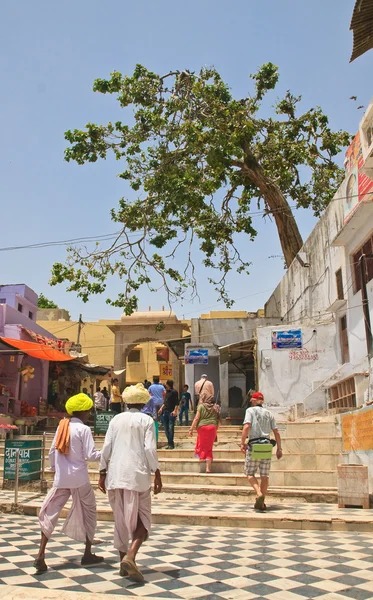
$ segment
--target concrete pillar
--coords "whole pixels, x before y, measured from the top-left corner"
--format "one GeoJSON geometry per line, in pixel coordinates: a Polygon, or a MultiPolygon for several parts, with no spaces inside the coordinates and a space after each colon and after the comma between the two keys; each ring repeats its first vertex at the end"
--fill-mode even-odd
{"type": "Polygon", "coordinates": [[[186,364],[185,367],[185,382],[189,387],[189,391],[192,397],[194,403],[194,365],[190,365],[186,364]]]}
{"type": "Polygon", "coordinates": [[[228,366],[228,362],[224,363],[225,364],[220,364],[219,368],[220,390],[220,397],[222,414],[223,418],[227,416],[229,409],[229,383],[228,366]]]}

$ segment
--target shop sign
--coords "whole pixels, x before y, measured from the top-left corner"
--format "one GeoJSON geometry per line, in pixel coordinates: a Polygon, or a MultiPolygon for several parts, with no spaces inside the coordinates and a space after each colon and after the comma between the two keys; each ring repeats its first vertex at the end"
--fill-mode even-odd
{"type": "Polygon", "coordinates": [[[106,434],[111,420],[117,413],[106,411],[95,412],[94,427],[94,434],[106,434]]]}
{"type": "Polygon", "coordinates": [[[41,477],[41,452],[42,440],[7,440],[5,443],[4,466],[4,479],[15,480],[16,464],[16,450],[19,449],[19,480],[24,481],[39,480],[41,477]]]}
{"type": "Polygon", "coordinates": [[[185,364],[208,364],[208,349],[204,349],[200,348],[198,349],[187,349],[185,353],[185,364]]]}
{"type": "Polygon", "coordinates": [[[298,348],[302,348],[302,329],[294,329],[292,330],[272,331],[272,349],[281,349],[298,348]]]}
{"type": "Polygon", "coordinates": [[[172,365],[173,364],[160,364],[160,379],[163,380],[172,379],[173,372],[172,365]]]}

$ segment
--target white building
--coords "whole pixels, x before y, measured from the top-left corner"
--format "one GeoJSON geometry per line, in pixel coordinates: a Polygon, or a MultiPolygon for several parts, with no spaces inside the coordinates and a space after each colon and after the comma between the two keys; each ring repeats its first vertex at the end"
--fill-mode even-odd
{"type": "Polygon", "coordinates": [[[288,408],[296,406],[307,413],[328,409],[337,412],[362,405],[367,398],[370,379],[369,356],[367,340],[371,326],[363,311],[359,258],[366,254],[367,297],[370,319],[373,323],[373,101],[362,119],[359,130],[347,152],[345,162],[346,176],[335,197],[266,304],[264,316],[281,320],[282,326],[257,328],[258,386],[272,404],[288,408]],[[287,344],[282,341],[287,336],[287,344]]]}

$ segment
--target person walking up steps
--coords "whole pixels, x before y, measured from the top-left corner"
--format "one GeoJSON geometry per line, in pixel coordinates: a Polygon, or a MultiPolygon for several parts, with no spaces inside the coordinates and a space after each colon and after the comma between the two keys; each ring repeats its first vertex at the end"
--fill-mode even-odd
{"type": "Polygon", "coordinates": [[[191,395],[188,390],[189,390],[189,386],[184,384],[183,388],[183,392],[181,393],[180,400],[179,420],[179,424],[181,427],[183,419],[183,414],[185,417],[186,425],[189,425],[189,410],[193,411],[193,407],[192,402],[191,395]]]}
{"type": "Polygon", "coordinates": [[[195,396],[195,403],[194,408],[196,411],[199,402],[203,403],[207,398],[209,398],[215,394],[214,387],[213,383],[208,380],[207,374],[202,374],[201,379],[195,383],[195,390],[194,388],[195,396]]]}
{"type": "Polygon", "coordinates": [[[212,396],[205,399],[203,403],[199,403],[196,414],[189,432],[189,434],[192,438],[195,427],[197,430],[197,440],[195,448],[195,455],[202,461],[206,461],[206,473],[211,473],[211,466],[213,459],[213,445],[216,439],[218,429],[220,422],[220,408],[214,401],[214,397],[212,396]]]}
{"type": "Polygon", "coordinates": [[[178,411],[179,404],[179,400],[178,393],[173,387],[174,383],[173,380],[168,380],[166,383],[166,390],[164,398],[164,403],[160,409],[159,414],[163,416],[163,422],[166,436],[168,441],[168,445],[165,449],[174,449],[174,431],[175,423],[178,411]]]}
{"type": "Polygon", "coordinates": [[[276,456],[280,460],[282,456],[281,439],[274,417],[269,410],[263,408],[264,397],[261,392],[256,392],[252,395],[251,402],[252,406],[246,410],[242,435],[241,446],[241,450],[246,456],[244,469],[250,483],[256,493],[255,509],[262,511],[266,510],[265,498],[267,493],[269,482],[269,477],[271,465],[271,458],[265,459],[256,459],[253,455],[253,448],[254,444],[272,444],[270,437],[271,430],[273,431],[277,446],[276,456]],[[259,471],[260,475],[260,486],[255,474],[259,471]]]}

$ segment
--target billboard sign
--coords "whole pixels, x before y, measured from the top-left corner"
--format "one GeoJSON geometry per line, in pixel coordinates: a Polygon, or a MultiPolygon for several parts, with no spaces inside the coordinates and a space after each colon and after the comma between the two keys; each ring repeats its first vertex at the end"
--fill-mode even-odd
{"type": "Polygon", "coordinates": [[[185,364],[208,364],[208,349],[205,349],[199,348],[197,349],[187,349],[185,353],[185,364]]]}
{"type": "Polygon", "coordinates": [[[373,180],[363,173],[361,171],[364,161],[361,144],[360,133],[357,133],[346,152],[344,164],[346,175],[345,179],[340,188],[343,197],[344,209],[344,222],[348,221],[356,209],[358,205],[362,200],[373,199],[373,180]]]}
{"type": "Polygon", "coordinates": [[[294,330],[272,331],[272,349],[281,349],[298,348],[302,348],[302,329],[292,329],[294,330]]]}

